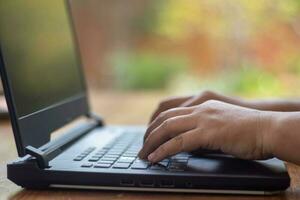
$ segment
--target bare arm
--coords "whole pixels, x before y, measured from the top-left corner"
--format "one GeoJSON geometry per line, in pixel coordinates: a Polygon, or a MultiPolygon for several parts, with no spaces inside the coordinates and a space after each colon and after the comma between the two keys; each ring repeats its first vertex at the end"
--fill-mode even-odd
{"type": "Polygon", "coordinates": [[[263,100],[250,100],[242,99],[237,97],[233,97],[227,96],[210,91],[206,91],[200,94],[201,95],[194,96],[181,104],[180,106],[192,106],[201,104],[208,100],[216,100],[231,104],[259,110],[272,111],[291,112],[296,111],[300,111],[300,99],[298,100],[277,99],[263,100]]]}
{"type": "Polygon", "coordinates": [[[271,142],[271,148],[274,156],[282,160],[292,162],[300,165],[300,112],[288,112],[284,113],[280,112],[274,112],[273,116],[272,123],[270,132],[273,133],[268,140],[271,142]]]}
{"type": "MultiPolygon", "coordinates": [[[[275,100],[255,100],[249,101],[244,102],[244,106],[260,110],[272,111],[291,112],[300,111],[300,99],[298,100],[284,100],[276,99],[278,100],[273,99],[275,100]]],[[[243,106],[243,104],[240,105],[243,106]]]]}
{"type": "Polygon", "coordinates": [[[291,112],[296,111],[300,111],[300,100],[277,99],[265,100],[247,100],[236,97],[232,97],[223,95],[215,92],[209,91],[205,91],[197,95],[191,96],[177,97],[169,98],[161,101],[159,105],[151,117],[151,122],[162,112],[172,108],[179,107],[188,107],[198,105],[205,102],[209,100],[216,100],[235,105],[261,110],[272,111],[291,112]]]}

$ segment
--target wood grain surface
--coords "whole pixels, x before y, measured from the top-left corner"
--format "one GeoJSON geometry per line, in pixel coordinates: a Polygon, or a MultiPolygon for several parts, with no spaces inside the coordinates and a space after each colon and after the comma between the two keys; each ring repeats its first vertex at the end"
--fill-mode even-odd
{"type": "MultiPolygon", "coordinates": [[[[255,199],[264,199],[281,200],[288,199],[293,200],[300,199],[300,167],[292,164],[287,164],[292,180],[291,187],[283,194],[271,196],[265,196],[219,195],[197,194],[179,194],[128,192],[121,192],[81,190],[53,190],[44,190],[40,191],[34,190],[25,190],[10,182],[6,177],[6,163],[16,158],[17,156],[15,145],[11,128],[9,121],[1,121],[0,124],[0,199],[44,199],[56,199],[60,200],[71,199],[85,199],[90,200],[94,199],[105,200],[114,200],[118,199],[131,200],[142,200],[154,199],[158,200],[162,199],[175,200],[187,199],[196,200],[208,199],[215,200],[244,199],[242,200],[255,199]]],[[[91,96],[91,103],[93,110],[103,116],[108,124],[146,124],[149,117],[158,102],[164,95],[157,93],[121,93],[101,92],[101,93],[94,91],[91,96]]]]}

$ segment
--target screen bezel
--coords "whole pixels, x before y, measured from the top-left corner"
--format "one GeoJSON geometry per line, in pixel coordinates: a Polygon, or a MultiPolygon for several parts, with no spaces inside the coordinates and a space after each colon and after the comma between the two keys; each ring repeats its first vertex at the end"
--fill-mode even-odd
{"type": "Polygon", "coordinates": [[[90,110],[88,102],[88,97],[84,74],[82,67],[82,63],[79,51],[77,38],[75,33],[74,24],[72,20],[70,2],[67,0],[63,0],[65,4],[65,9],[68,16],[69,25],[71,31],[71,35],[75,50],[77,60],[77,64],[80,71],[83,89],[83,92],[74,96],[30,114],[19,118],[16,111],[16,106],[14,98],[12,94],[12,90],[5,63],[5,59],[2,52],[0,43],[0,70],[3,87],[6,100],[9,111],[10,117],[18,153],[19,157],[26,155],[25,148],[29,145],[37,148],[45,144],[50,141],[50,137],[52,132],[62,127],[68,123],[81,116],[90,114],[90,110]]]}

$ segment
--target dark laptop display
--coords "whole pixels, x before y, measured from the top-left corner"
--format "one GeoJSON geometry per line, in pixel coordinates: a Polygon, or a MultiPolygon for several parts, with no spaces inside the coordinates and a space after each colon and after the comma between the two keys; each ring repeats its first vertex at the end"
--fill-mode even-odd
{"type": "Polygon", "coordinates": [[[1,26],[0,33],[2,48],[2,53],[5,59],[5,63],[7,67],[7,71],[12,89],[12,93],[15,98],[16,110],[19,118],[39,111],[53,105],[64,101],[75,96],[84,94],[84,89],[81,80],[81,73],[71,35],[72,33],[68,26],[64,26],[68,23],[68,17],[63,6],[63,1],[47,1],[50,3],[45,3],[45,1],[10,1],[10,3],[2,3],[0,7],[0,22],[1,26]],[[16,60],[16,55],[19,55],[16,60]],[[55,7],[52,9],[48,8],[55,7]]]}
{"type": "Polygon", "coordinates": [[[228,155],[206,152],[200,156],[186,152],[181,153],[154,164],[138,158],[137,154],[142,145],[142,140],[145,127],[137,126],[104,125],[100,118],[90,113],[82,71],[79,57],[73,37],[73,32],[67,12],[70,4],[66,4],[63,0],[44,1],[40,0],[0,0],[0,70],[6,99],[8,106],[17,148],[20,158],[7,164],[7,178],[24,188],[72,188],[140,191],[179,192],[194,192],[240,194],[272,194],[286,189],[291,183],[283,162],[276,159],[272,159],[264,161],[253,161],[241,160],[228,155]],[[62,136],[50,141],[50,134],[60,128],[64,128],[62,136]],[[79,124],[74,122],[79,116],[86,117],[86,121],[79,124]],[[69,129],[65,126],[72,121],[76,128],[69,129]]]}
{"type": "MultiPolygon", "coordinates": [[[[58,119],[56,116],[58,111],[54,108],[85,97],[85,91],[80,64],[73,39],[73,32],[69,25],[69,17],[65,8],[65,2],[61,0],[49,1],[39,1],[35,0],[21,1],[14,0],[6,1],[2,0],[0,3],[0,32],[2,59],[6,66],[6,74],[9,80],[10,94],[18,124],[18,131],[23,140],[17,140],[20,155],[25,155],[23,150],[28,144],[37,147],[44,143],[48,137],[50,129],[57,127],[67,120],[71,120],[69,113],[63,115],[58,119]],[[40,141],[38,140],[26,140],[28,134],[31,135],[26,125],[22,124],[24,120],[26,124],[33,124],[39,137],[45,139],[40,141]],[[49,121],[49,127],[38,127],[38,119],[41,115],[55,119],[49,121]],[[36,116],[38,118],[30,118],[36,116]]],[[[75,116],[81,113],[71,113],[75,116]]],[[[36,135],[30,138],[35,138],[36,135]]]]}

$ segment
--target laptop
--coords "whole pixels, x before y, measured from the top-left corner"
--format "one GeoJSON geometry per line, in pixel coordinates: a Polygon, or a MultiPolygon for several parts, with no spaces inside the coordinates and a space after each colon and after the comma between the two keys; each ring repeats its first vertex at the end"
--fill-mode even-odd
{"type": "MultiPolygon", "coordinates": [[[[198,155],[186,152],[173,156],[153,165],[147,161],[138,158],[137,154],[143,143],[144,126],[106,125],[104,119],[92,113],[88,101],[88,96],[79,55],[73,29],[72,20],[69,16],[71,3],[60,0],[44,1],[28,0],[24,1],[14,0],[0,1],[0,41],[1,45],[0,68],[4,91],[9,110],[14,136],[19,157],[7,164],[7,178],[21,187],[33,189],[60,188],[138,191],[244,194],[251,194],[260,195],[277,193],[288,188],[290,184],[290,179],[286,169],[284,163],[276,159],[261,161],[250,161],[238,159],[221,153],[208,152],[198,155]],[[58,130],[62,132],[60,136],[50,140],[52,134],[58,130]]],[[[126,116],[128,113],[119,113],[126,116]]]]}

